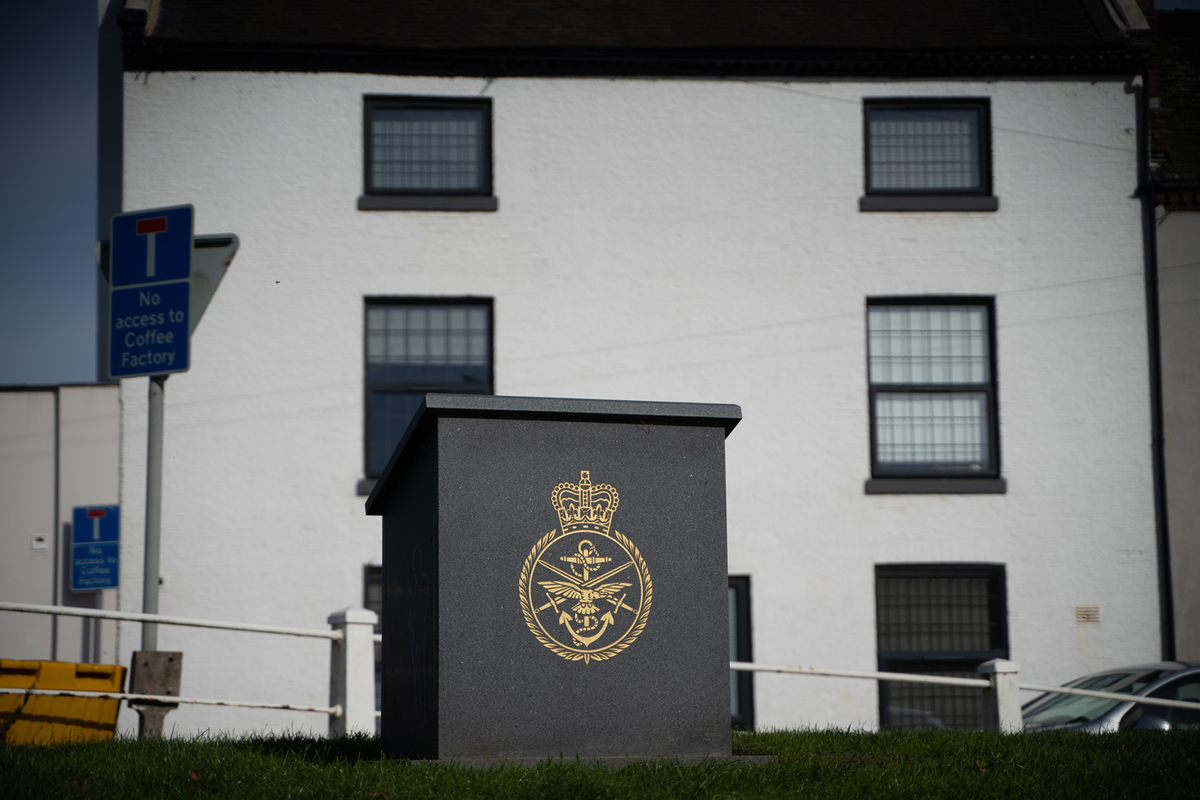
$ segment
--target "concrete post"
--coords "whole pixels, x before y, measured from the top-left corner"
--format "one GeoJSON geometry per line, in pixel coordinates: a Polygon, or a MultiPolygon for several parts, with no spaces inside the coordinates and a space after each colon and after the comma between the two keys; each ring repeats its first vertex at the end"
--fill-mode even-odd
{"type": "Polygon", "coordinates": [[[1018,686],[1019,665],[1015,662],[1004,659],[995,659],[982,663],[977,669],[977,674],[990,676],[992,686],[984,691],[985,700],[984,725],[986,729],[997,730],[1003,733],[1017,733],[1023,731],[1023,724],[1018,686]]]}
{"type": "MultiPolygon", "coordinates": [[[[178,697],[180,693],[183,652],[144,651],[134,651],[130,680],[130,693],[141,694],[178,697]]],[[[176,708],[179,704],[141,700],[128,703],[139,715],[139,739],[162,739],[165,715],[176,708]]]]}
{"type": "Polygon", "coordinates": [[[358,733],[376,734],[375,712],[374,627],[378,619],[375,612],[365,609],[352,607],[332,613],[327,622],[336,630],[342,632],[342,639],[332,641],[330,679],[330,706],[340,706],[341,714],[330,717],[330,737],[358,733]]]}

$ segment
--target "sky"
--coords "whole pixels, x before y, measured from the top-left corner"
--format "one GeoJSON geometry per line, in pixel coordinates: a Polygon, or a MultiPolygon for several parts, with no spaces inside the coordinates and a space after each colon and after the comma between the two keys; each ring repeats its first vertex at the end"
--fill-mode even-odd
{"type": "Polygon", "coordinates": [[[0,26],[0,196],[0,384],[49,384],[95,381],[96,266],[92,251],[95,242],[98,7],[95,0],[39,0],[7,5],[4,25],[0,26]]]}
{"type": "MultiPolygon", "coordinates": [[[[95,241],[98,6],[95,0],[38,0],[9,5],[0,33],[0,199],[0,385],[90,382],[96,379],[96,266],[92,252],[95,241]]],[[[1200,0],[1157,0],[1155,7],[1200,9],[1200,0]]]]}

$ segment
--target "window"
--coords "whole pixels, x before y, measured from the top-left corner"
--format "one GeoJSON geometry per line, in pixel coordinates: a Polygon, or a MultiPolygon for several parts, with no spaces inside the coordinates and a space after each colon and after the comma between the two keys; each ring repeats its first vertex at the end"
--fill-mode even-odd
{"type": "Polygon", "coordinates": [[[497,204],[492,188],[491,103],[490,98],[438,98],[391,96],[366,96],[364,103],[364,192],[358,203],[359,210],[496,210],[497,204]]]}
{"type": "MultiPolygon", "coordinates": [[[[749,576],[730,576],[728,580],[729,604],[729,627],[730,661],[752,662],[750,633],[749,576]]],[[[730,671],[731,722],[733,727],[748,730],[754,730],[753,672],[730,671]]]]}
{"type": "Polygon", "coordinates": [[[867,309],[872,481],[868,481],[867,492],[1002,492],[1006,489],[999,475],[998,440],[996,410],[993,302],[988,298],[869,299],[867,309]],[[966,480],[929,483],[928,478],[954,478],[966,480]]]}
{"type": "MultiPolygon", "coordinates": [[[[377,614],[377,621],[374,630],[375,634],[382,634],[383,596],[383,567],[376,565],[365,565],[364,570],[364,598],[363,607],[377,614]]],[[[377,641],[374,645],[374,652],[375,704],[377,713],[382,707],[382,644],[377,641]]],[[[376,717],[376,735],[381,732],[380,719],[376,717]]]]}
{"type": "MultiPolygon", "coordinates": [[[[986,660],[1008,657],[1004,566],[998,565],[877,565],[876,570],[877,624],[879,667],[881,671],[961,677],[976,677],[975,669],[986,660]]],[[[977,728],[983,725],[984,704],[982,690],[973,688],[879,681],[880,727],[915,728],[977,728]]]]}
{"type": "MultiPolygon", "coordinates": [[[[1047,693],[1025,705],[1021,710],[1025,726],[1029,730],[1071,722],[1092,723],[1106,715],[1118,705],[1118,701],[1079,695],[1047,693]]],[[[1118,670],[1082,677],[1065,685],[1071,688],[1132,695],[1143,690],[1148,685],[1157,681],[1173,670],[1134,667],[1127,670],[1118,670]]],[[[1121,721],[1121,730],[1130,727],[1142,715],[1136,706],[1121,721]]]]}
{"type": "Polygon", "coordinates": [[[378,477],[427,392],[491,394],[493,390],[492,361],[492,299],[458,299],[370,298],[366,299],[365,354],[365,472],[368,478],[378,477]]]}
{"type": "Polygon", "coordinates": [[[999,208],[998,200],[992,196],[989,103],[986,99],[947,100],[890,99],[864,101],[866,195],[860,201],[860,211],[909,210],[974,211],[993,211],[999,208]]]}
{"type": "MultiPolygon", "coordinates": [[[[1122,721],[1122,729],[1139,721],[1143,717],[1153,717],[1166,722],[1171,730],[1200,730],[1200,711],[1193,709],[1145,705],[1136,705],[1122,721]]],[[[1193,673],[1180,678],[1149,693],[1149,697],[1171,700],[1200,703],[1200,675],[1193,673]]]]}

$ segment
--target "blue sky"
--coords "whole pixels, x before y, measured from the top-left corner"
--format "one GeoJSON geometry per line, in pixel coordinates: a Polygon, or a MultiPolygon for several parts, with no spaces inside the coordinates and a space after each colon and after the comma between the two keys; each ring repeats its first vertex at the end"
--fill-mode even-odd
{"type": "MultiPolygon", "coordinates": [[[[87,0],[40,0],[11,5],[0,28],[0,145],[0,361],[0,384],[51,384],[95,380],[96,267],[92,253],[95,237],[97,73],[97,5],[87,0]]],[[[1200,0],[1157,0],[1155,7],[1200,9],[1200,0]]]]}
{"type": "Polygon", "coordinates": [[[0,32],[0,159],[0,359],[0,384],[81,382],[95,380],[95,263],[92,253],[95,238],[98,4],[84,0],[42,0],[8,5],[0,32]]]}

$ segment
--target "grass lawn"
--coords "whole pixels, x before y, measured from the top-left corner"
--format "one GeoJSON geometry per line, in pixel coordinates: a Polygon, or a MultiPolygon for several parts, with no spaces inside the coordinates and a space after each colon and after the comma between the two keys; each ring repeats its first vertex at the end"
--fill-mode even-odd
{"type": "Polygon", "coordinates": [[[777,755],[777,763],[708,762],[689,766],[665,761],[634,764],[618,770],[577,764],[565,759],[530,768],[498,767],[488,770],[381,759],[378,740],[366,737],[337,740],[274,737],[148,741],[125,740],[49,747],[0,745],[0,798],[188,798],[340,798],[359,800],[388,800],[392,798],[703,798],[742,797],[857,798],[1200,798],[1200,730],[1162,733],[997,735],[992,733],[800,731],[737,735],[734,753],[777,755]]]}

